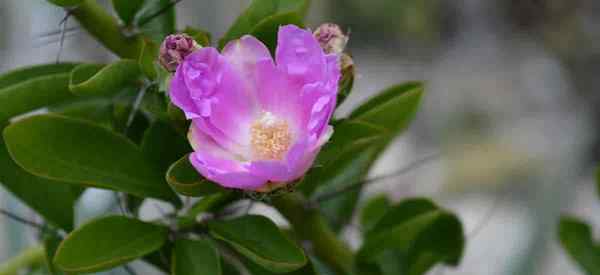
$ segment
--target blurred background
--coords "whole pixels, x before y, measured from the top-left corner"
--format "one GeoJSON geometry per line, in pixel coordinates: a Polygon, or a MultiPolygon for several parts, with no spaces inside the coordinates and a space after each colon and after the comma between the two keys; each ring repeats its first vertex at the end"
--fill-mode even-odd
{"type": "MultiPolygon", "coordinates": [[[[341,107],[337,115],[342,116],[363,100],[390,85],[409,80],[426,80],[426,96],[416,120],[378,163],[371,176],[385,175],[427,155],[440,153],[438,157],[401,176],[370,186],[363,198],[385,193],[396,202],[406,197],[427,196],[456,212],[465,224],[467,246],[462,263],[458,268],[439,267],[430,273],[449,275],[541,274],[548,275],[580,274],[577,267],[561,250],[556,239],[556,225],[560,214],[569,213],[585,219],[600,231],[600,206],[593,178],[600,150],[600,81],[600,0],[315,0],[309,13],[308,26],[314,28],[324,22],[334,22],[351,32],[349,47],[357,67],[358,77],[349,100],[341,107]]],[[[41,0],[0,0],[0,72],[31,64],[55,62],[59,49],[59,23],[64,16],[64,11],[41,0]]],[[[211,31],[218,39],[250,0],[184,0],[177,5],[178,27],[195,26],[211,31]]],[[[108,62],[116,58],[76,26],[75,20],[69,20],[61,60],[108,62]]],[[[36,231],[0,216],[0,263],[36,241],[36,231]]],[[[115,202],[112,193],[96,190],[86,191],[78,205],[78,223],[108,211],[115,202]]],[[[0,187],[0,207],[36,220],[33,213],[0,187]]],[[[358,228],[349,226],[343,234],[354,247],[359,245],[358,228]]],[[[158,216],[162,210],[159,205],[144,205],[144,216],[158,216]]],[[[251,212],[269,211],[257,204],[251,212]]],[[[106,274],[126,274],[117,269],[106,274]]],[[[139,271],[146,268],[137,263],[139,271]]],[[[140,274],[154,274],[149,270],[140,274]]]]}

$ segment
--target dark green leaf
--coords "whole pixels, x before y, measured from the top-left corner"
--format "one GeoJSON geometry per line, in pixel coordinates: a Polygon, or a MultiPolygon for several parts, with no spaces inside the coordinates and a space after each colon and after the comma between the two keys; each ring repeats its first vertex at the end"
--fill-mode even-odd
{"type": "Polygon", "coordinates": [[[153,40],[155,43],[160,44],[166,36],[175,32],[175,6],[171,0],[145,0],[142,8],[136,17],[135,24],[139,27],[143,34],[153,40]]]}
{"type": "Polygon", "coordinates": [[[112,0],[112,4],[117,14],[123,22],[127,25],[131,23],[134,18],[136,14],[142,6],[145,0],[112,0]]]}
{"type": "Polygon", "coordinates": [[[283,13],[270,16],[261,21],[255,26],[254,26],[250,32],[250,34],[254,36],[261,41],[270,49],[271,53],[275,53],[275,51],[277,44],[277,34],[280,26],[291,24],[303,27],[303,17],[296,12],[289,12],[287,13],[283,13]]]}
{"type": "Polygon", "coordinates": [[[49,105],[54,104],[74,98],[68,89],[69,77],[69,73],[61,73],[37,77],[0,89],[0,123],[3,123],[15,116],[21,114],[49,105]]]}
{"type": "Polygon", "coordinates": [[[139,78],[141,74],[140,68],[137,62],[132,60],[123,59],[105,66],[96,64],[82,64],[76,67],[71,73],[71,77],[69,87],[72,92],[77,95],[82,96],[112,95],[118,93],[125,86],[135,83],[139,78]]]}
{"type": "Polygon", "coordinates": [[[189,161],[189,155],[186,155],[171,165],[166,174],[166,179],[173,190],[180,194],[193,197],[204,196],[225,191],[224,189],[217,184],[206,179],[199,174],[189,161]]]}
{"type": "Polygon", "coordinates": [[[438,207],[427,199],[408,199],[391,208],[379,221],[374,228],[367,232],[364,243],[357,255],[358,260],[367,263],[377,262],[383,270],[403,270],[403,274],[416,275],[423,274],[437,263],[442,262],[454,266],[458,264],[462,256],[464,245],[464,235],[461,224],[456,216],[438,207]],[[387,264],[382,266],[383,262],[387,264]]]}
{"type": "Polygon", "coordinates": [[[185,137],[181,135],[172,128],[170,124],[162,121],[155,121],[145,132],[141,148],[147,159],[156,165],[156,169],[160,171],[164,175],[172,164],[180,159],[187,154],[192,151],[192,149],[185,137]]]}
{"type": "Polygon", "coordinates": [[[384,216],[391,206],[391,203],[385,195],[379,195],[368,200],[365,205],[362,209],[360,219],[361,227],[363,231],[367,232],[373,229],[378,222],[384,216]]]}
{"type": "Polygon", "coordinates": [[[72,7],[77,5],[84,1],[85,0],[47,0],[51,3],[62,7],[72,7]]]}
{"type": "Polygon", "coordinates": [[[160,248],[167,239],[167,229],[164,227],[121,216],[110,216],[91,221],[69,234],[58,248],[54,261],[56,265],[64,271],[70,273],[85,273],[101,271],[123,264],[148,254],[160,248]]]}
{"type": "Polygon", "coordinates": [[[248,215],[236,219],[225,221],[213,221],[208,224],[212,236],[229,244],[237,251],[265,269],[278,273],[290,272],[298,269],[304,266],[307,261],[302,249],[285,237],[285,236],[275,224],[267,218],[263,216],[248,215]]]}
{"type": "Polygon", "coordinates": [[[58,235],[54,232],[46,232],[44,235],[44,246],[46,253],[46,262],[48,271],[52,275],[63,275],[64,273],[59,270],[59,269],[55,267],[53,260],[57,249],[63,239],[58,235]]]}
{"type": "Polygon", "coordinates": [[[105,98],[80,98],[67,102],[47,107],[49,112],[59,114],[65,116],[87,120],[91,121],[111,129],[111,122],[113,109],[112,106],[112,100],[105,98]]]}
{"type": "MultiPolygon", "coordinates": [[[[248,270],[250,274],[255,275],[270,275],[279,274],[274,272],[267,270],[260,266],[246,259],[242,259],[244,265],[248,270]]],[[[313,275],[317,274],[315,270],[311,261],[308,261],[303,267],[294,271],[290,272],[282,273],[288,275],[313,275]]]]}
{"type": "Polygon", "coordinates": [[[50,223],[68,231],[73,228],[73,209],[77,196],[68,185],[66,185],[61,182],[42,178],[32,175],[25,171],[14,162],[9,155],[2,137],[0,137],[0,183],[9,191],[23,202],[42,216],[50,223]]]}
{"type": "Polygon", "coordinates": [[[175,242],[175,249],[172,255],[172,275],[222,275],[219,255],[217,251],[210,241],[206,240],[190,240],[180,239],[175,242]]]}
{"type": "Polygon", "coordinates": [[[254,0],[248,7],[236,20],[233,24],[219,41],[219,48],[223,48],[227,42],[240,37],[246,34],[250,34],[254,28],[267,18],[274,15],[289,13],[295,13],[296,17],[303,18],[305,15],[309,5],[309,0],[254,0]]]}
{"type": "Polygon", "coordinates": [[[138,58],[138,62],[141,69],[146,76],[151,79],[155,79],[157,76],[157,69],[159,69],[159,63],[158,65],[157,60],[159,53],[159,47],[156,43],[149,39],[144,39],[142,49],[140,53],[140,57],[138,58]]]}
{"type": "Polygon", "coordinates": [[[206,196],[192,206],[187,212],[187,216],[195,220],[198,215],[207,212],[215,212],[219,210],[226,205],[230,203],[236,199],[236,196],[231,192],[226,192],[222,193],[218,193],[206,196]]]}
{"type": "Polygon", "coordinates": [[[150,120],[141,110],[137,110],[130,121],[129,121],[133,111],[133,107],[140,91],[140,90],[133,87],[127,87],[120,92],[113,100],[113,105],[112,124],[113,128],[116,132],[123,133],[131,140],[138,144],[142,143],[142,139],[145,132],[150,125],[150,120]]]}
{"type": "Polygon", "coordinates": [[[189,35],[200,45],[204,47],[210,46],[211,42],[211,35],[209,32],[191,27],[187,26],[183,31],[183,33],[185,33],[189,35]]]}
{"type": "Polygon", "coordinates": [[[342,76],[339,82],[339,85],[337,99],[337,103],[336,101],[337,106],[340,106],[345,100],[351,92],[353,87],[354,80],[355,74],[355,69],[353,65],[342,70],[342,76]]]}
{"type": "Polygon", "coordinates": [[[563,247],[572,260],[573,260],[579,264],[580,268],[590,275],[595,275],[600,274],[600,247],[592,238],[592,232],[590,226],[579,220],[573,217],[565,217],[567,216],[561,218],[558,229],[558,237],[563,247]]]}
{"type": "Polygon", "coordinates": [[[17,84],[21,82],[42,76],[52,74],[65,73],[69,73],[78,63],[53,63],[51,64],[47,64],[35,65],[26,67],[22,67],[5,73],[0,76],[0,89],[6,88],[11,85],[17,84]]]}
{"type": "Polygon", "coordinates": [[[161,173],[146,159],[141,151],[132,143],[124,137],[104,128],[86,121],[53,115],[41,115],[24,119],[7,127],[4,131],[4,135],[10,154],[15,161],[28,172],[41,177],[87,186],[112,189],[143,197],[151,197],[178,202],[178,198],[165,184],[161,173]]]}

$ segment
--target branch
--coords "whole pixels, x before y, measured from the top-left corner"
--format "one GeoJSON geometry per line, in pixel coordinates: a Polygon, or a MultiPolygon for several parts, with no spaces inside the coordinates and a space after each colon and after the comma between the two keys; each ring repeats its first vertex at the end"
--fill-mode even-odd
{"type": "Polygon", "coordinates": [[[128,37],[123,34],[119,25],[116,19],[104,10],[101,6],[97,4],[95,0],[86,0],[71,11],[72,15],[78,20],[81,26],[85,29],[101,43],[107,48],[122,58],[128,58],[137,59],[141,51],[143,44],[142,38],[138,36],[128,37]]]}
{"type": "Polygon", "coordinates": [[[23,269],[37,264],[41,264],[45,259],[45,251],[43,245],[38,245],[40,246],[31,247],[21,252],[20,254],[13,258],[0,265],[0,275],[15,275],[19,274],[19,271],[23,269]]]}
{"type": "Polygon", "coordinates": [[[45,227],[44,225],[40,224],[34,222],[21,217],[6,210],[0,208],[0,214],[2,214],[6,216],[11,219],[21,223],[27,225],[43,230],[45,227]]]}
{"type": "Polygon", "coordinates": [[[336,274],[352,274],[354,255],[350,248],[338,238],[336,234],[332,231],[323,217],[316,208],[307,208],[308,202],[300,193],[290,193],[272,199],[273,206],[289,221],[300,238],[311,242],[314,253],[328,265],[336,271],[336,274]]]}

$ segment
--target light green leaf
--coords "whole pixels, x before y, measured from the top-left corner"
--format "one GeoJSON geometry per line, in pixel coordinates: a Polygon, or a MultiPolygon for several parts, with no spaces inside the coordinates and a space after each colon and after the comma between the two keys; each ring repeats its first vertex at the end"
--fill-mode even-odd
{"type": "Polygon", "coordinates": [[[43,64],[24,67],[9,71],[0,75],[0,89],[2,89],[15,84],[35,78],[42,76],[51,74],[68,73],[78,64],[76,63],[53,63],[49,64],[43,64]]]}
{"type": "Polygon", "coordinates": [[[167,228],[158,225],[147,223],[134,219],[121,216],[110,216],[91,221],[69,234],[58,248],[54,260],[55,264],[64,271],[68,273],[87,273],[105,270],[128,262],[148,254],[159,249],[167,241],[167,228]]]}
{"type": "Polygon", "coordinates": [[[133,20],[136,14],[142,6],[145,0],[112,0],[112,4],[114,9],[119,17],[125,24],[125,25],[129,25],[133,20]]]}
{"type": "Polygon", "coordinates": [[[192,37],[198,44],[204,47],[210,46],[211,42],[211,33],[207,31],[198,29],[189,26],[185,26],[187,27],[183,30],[183,33],[185,33],[192,37]]]}
{"type": "Polygon", "coordinates": [[[72,99],[74,97],[68,89],[69,77],[69,73],[60,73],[58,74],[53,74],[37,77],[0,89],[0,123],[3,123],[15,116],[49,105],[72,99]]]}
{"type": "Polygon", "coordinates": [[[124,86],[133,84],[137,82],[141,74],[140,68],[137,62],[132,60],[122,59],[118,61],[107,65],[91,64],[82,64],[78,66],[72,71],[69,86],[70,90],[75,94],[81,96],[88,96],[111,95],[115,94],[120,91],[124,86]]]}
{"type": "Polygon", "coordinates": [[[595,275],[600,274],[600,245],[592,239],[592,231],[589,225],[573,217],[565,216],[561,218],[558,228],[558,237],[561,244],[571,259],[578,263],[581,269],[590,275],[595,275]]]}
{"type": "Polygon", "coordinates": [[[158,77],[157,69],[163,69],[158,63],[159,49],[159,45],[149,39],[144,39],[138,62],[141,69],[146,76],[151,79],[156,79],[157,75],[158,77]]]}
{"type": "Polygon", "coordinates": [[[172,252],[172,275],[220,275],[222,274],[219,255],[217,251],[210,241],[206,240],[192,240],[180,239],[175,242],[175,249],[173,254],[172,252]]]}
{"type": "Polygon", "coordinates": [[[299,269],[305,265],[307,261],[302,249],[287,238],[274,223],[264,216],[249,215],[226,221],[213,221],[208,224],[210,233],[214,237],[227,243],[232,246],[235,250],[262,267],[272,272],[281,273],[290,272],[299,269]]]}
{"type": "Polygon", "coordinates": [[[112,189],[142,197],[150,197],[179,202],[176,196],[164,182],[162,174],[150,163],[136,146],[124,137],[113,132],[103,127],[81,120],[54,115],[41,115],[24,119],[7,127],[4,131],[4,135],[10,154],[15,161],[28,172],[40,177],[67,182],[80,185],[112,189]]]}
{"type": "Polygon", "coordinates": [[[270,16],[287,13],[295,13],[296,17],[303,18],[305,15],[309,5],[309,0],[253,0],[243,13],[239,16],[233,24],[219,41],[219,48],[223,48],[229,41],[239,38],[245,34],[250,34],[255,27],[270,16]]]}
{"type": "Polygon", "coordinates": [[[438,207],[427,199],[408,199],[391,208],[379,221],[373,229],[366,233],[365,240],[356,257],[359,261],[367,263],[377,263],[381,266],[390,262],[405,263],[395,267],[387,266],[391,270],[403,269],[403,274],[416,275],[423,274],[436,264],[441,262],[454,266],[458,265],[462,256],[465,239],[461,223],[456,216],[438,207]]]}
{"type": "Polygon", "coordinates": [[[217,184],[206,179],[199,174],[189,161],[189,155],[186,155],[171,165],[166,174],[166,179],[173,190],[180,194],[188,196],[196,197],[209,195],[225,191],[226,190],[217,184]]]}

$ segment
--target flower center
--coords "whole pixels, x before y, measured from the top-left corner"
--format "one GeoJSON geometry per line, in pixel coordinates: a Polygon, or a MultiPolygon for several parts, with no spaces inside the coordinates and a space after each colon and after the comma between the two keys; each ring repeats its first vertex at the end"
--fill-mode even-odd
{"type": "Polygon", "coordinates": [[[251,142],[253,153],[258,159],[265,160],[282,160],[289,149],[292,139],[287,122],[278,118],[269,112],[264,112],[259,119],[256,120],[251,126],[251,142]]]}

